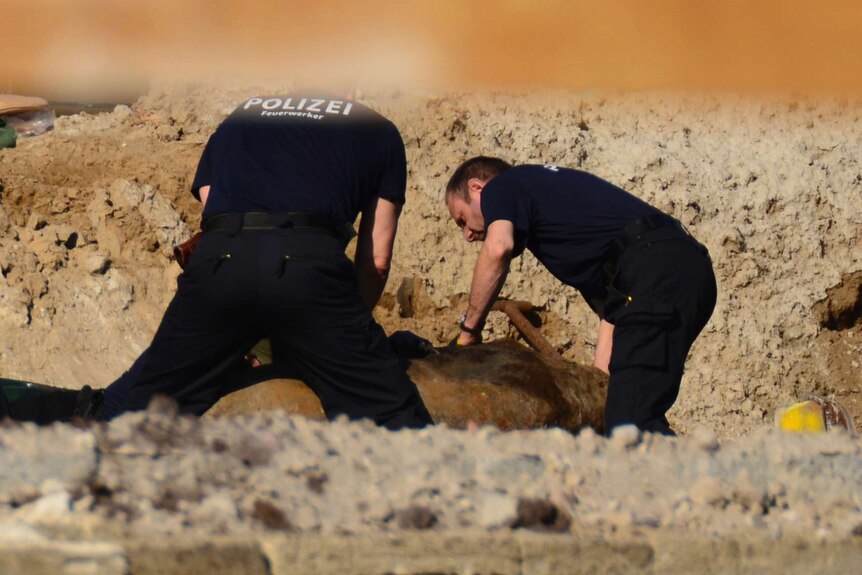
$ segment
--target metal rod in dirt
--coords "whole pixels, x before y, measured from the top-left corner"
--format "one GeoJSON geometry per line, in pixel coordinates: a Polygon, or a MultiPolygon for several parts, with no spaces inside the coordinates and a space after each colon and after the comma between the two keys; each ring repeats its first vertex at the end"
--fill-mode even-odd
{"type": "Polygon", "coordinates": [[[526,301],[498,300],[492,305],[492,310],[504,312],[509,318],[512,325],[516,328],[527,343],[541,355],[555,359],[562,359],[558,352],[547,341],[541,333],[523,314],[523,312],[534,310],[534,305],[526,301]]]}

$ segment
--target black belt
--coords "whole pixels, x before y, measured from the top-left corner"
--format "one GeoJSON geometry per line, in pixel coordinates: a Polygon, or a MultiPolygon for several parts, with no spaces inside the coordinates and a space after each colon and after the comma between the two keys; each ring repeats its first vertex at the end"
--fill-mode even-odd
{"type": "Polygon", "coordinates": [[[202,232],[206,233],[218,231],[225,231],[229,233],[236,233],[242,230],[261,230],[303,228],[313,228],[326,231],[346,243],[356,235],[352,225],[338,222],[328,216],[322,214],[302,212],[273,213],[255,212],[231,212],[212,215],[205,218],[201,226],[202,232]]]}

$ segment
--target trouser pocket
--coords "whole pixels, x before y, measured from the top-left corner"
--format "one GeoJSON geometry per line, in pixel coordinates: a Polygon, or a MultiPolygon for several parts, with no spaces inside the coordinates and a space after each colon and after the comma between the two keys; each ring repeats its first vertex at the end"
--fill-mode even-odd
{"type": "Polygon", "coordinates": [[[668,364],[668,333],[679,320],[673,305],[665,303],[641,303],[633,302],[613,313],[608,319],[614,326],[612,352],[609,368],[612,373],[617,370],[635,367],[646,367],[663,370],[668,364]]]}

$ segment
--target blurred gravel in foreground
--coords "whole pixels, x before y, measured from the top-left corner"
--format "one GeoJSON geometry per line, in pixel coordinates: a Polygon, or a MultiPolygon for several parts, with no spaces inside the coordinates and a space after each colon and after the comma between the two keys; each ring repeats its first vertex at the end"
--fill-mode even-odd
{"type": "Polygon", "coordinates": [[[43,429],[28,425],[0,427],[0,520],[3,530],[33,528],[50,532],[123,533],[148,536],[239,534],[273,531],[331,534],[364,534],[402,530],[519,529],[565,532],[586,528],[597,532],[676,530],[720,538],[742,529],[753,529],[768,539],[795,535],[823,540],[847,538],[862,532],[862,440],[839,432],[804,436],[762,431],[720,446],[713,431],[703,428],[688,437],[669,439],[622,427],[608,440],[587,429],[575,436],[558,429],[504,433],[488,426],[471,433],[436,426],[418,431],[389,432],[364,421],[317,422],[279,413],[251,418],[200,420],[151,411],[126,415],[107,425],[83,430],[61,425],[43,429]]]}

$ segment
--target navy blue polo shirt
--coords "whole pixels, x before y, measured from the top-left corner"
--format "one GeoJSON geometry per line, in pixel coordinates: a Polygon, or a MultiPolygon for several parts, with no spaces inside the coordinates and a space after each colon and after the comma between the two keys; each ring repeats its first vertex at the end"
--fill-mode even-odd
{"type": "Polygon", "coordinates": [[[369,108],[356,102],[320,97],[296,95],[250,98],[225,119],[210,138],[201,157],[192,186],[192,193],[199,198],[200,187],[211,185],[203,217],[222,212],[309,212],[327,215],[339,222],[352,223],[373,198],[380,197],[401,205],[405,201],[406,161],[403,142],[394,124],[369,108]]]}
{"type": "Polygon", "coordinates": [[[481,207],[486,228],[495,220],[507,220],[513,223],[515,231],[515,243],[514,256],[519,256],[526,247],[559,280],[578,289],[587,300],[605,297],[605,280],[602,268],[608,251],[614,239],[628,223],[644,216],[659,213],[658,209],[605,180],[585,172],[553,166],[521,165],[510,169],[497,175],[486,184],[481,195],[481,207]]]}

